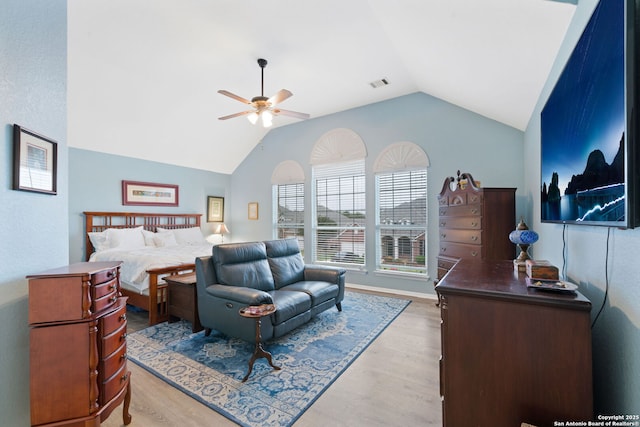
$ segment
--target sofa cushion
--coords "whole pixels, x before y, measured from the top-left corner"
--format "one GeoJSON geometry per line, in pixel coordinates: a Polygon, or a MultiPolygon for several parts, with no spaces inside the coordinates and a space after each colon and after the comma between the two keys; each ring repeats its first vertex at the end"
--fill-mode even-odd
{"type": "Polygon", "coordinates": [[[212,258],[214,262],[215,272],[219,283],[232,286],[240,286],[249,287],[266,291],[270,291],[274,289],[274,280],[267,259],[266,248],[264,242],[252,242],[248,243],[234,243],[217,245],[212,247],[212,258]]]}
{"type": "Polygon", "coordinates": [[[303,292],[309,295],[312,301],[312,306],[315,306],[323,302],[338,296],[339,289],[338,285],[326,282],[310,281],[302,281],[297,283],[289,285],[282,289],[283,290],[303,292]]]}
{"type": "Polygon", "coordinates": [[[292,238],[276,240],[265,241],[268,260],[274,280],[274,285],[276,289],[280,289],[284,286],[304,280],[304,261],[300,253],[297,239],[292,238]]]}
{"type": "Polygon", "coordinates": [[[311,307],[311,299],[309,295],[303,292],[280,290],[275,290],[268,293],[272,296],[273,302],[276,307],[276,311],[273,315],[273,324],[277,325],[286,321],[306,311],[309,311],[311,307]]]}

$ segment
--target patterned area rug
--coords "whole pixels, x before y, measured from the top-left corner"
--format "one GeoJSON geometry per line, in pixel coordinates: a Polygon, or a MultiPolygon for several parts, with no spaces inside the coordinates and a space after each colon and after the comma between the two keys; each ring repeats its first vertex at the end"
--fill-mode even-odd
{"type": "Polygon", "coordinates": [[[411,301],[348,291],[342,304],[343,310],[330,309],[316,316],[309,322],[281,338],[266,343],[264,348],[272,354],[274,365],[282,366],[282,370],[273,370],[264,358],[258,359],[249,378],[245,383],[241,382],[247,372],[249,359],[253,353],[254,345],[237,339],[230,339],[214,331],[206,338],[203,332],[191,334],[191,325],[185,321],[169,324],[165,322],[128,335],[128,356],[132,361],[228,418],[243,426],[291,426],[302,414],[406,307],[411,301]]]}

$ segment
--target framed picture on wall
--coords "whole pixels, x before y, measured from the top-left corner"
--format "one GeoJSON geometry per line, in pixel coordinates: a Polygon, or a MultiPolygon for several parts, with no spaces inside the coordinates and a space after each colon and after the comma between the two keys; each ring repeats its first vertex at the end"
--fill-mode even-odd
{"type": "Polygon", "coordinates": [[[207,222],[224,222],[224,198],[222,197],[208,196],[207,211],[207,222]]]}
{"type": "Polygon", "coordinates": [[[256,202],[250,202],[248,205],[248,219],[251,220],[258,220],[258,203],[256,202]]]}
{"type": "Polygon", "coordinates": [[[178,185],[131,181],[122,180],[122,205],[153,206],[179,206],[179,189],[178,185]]]}
{"type": "Polygon", "coordinates": [[[36,192],[57,195],[57,142],[22,127],[14,123],[14,154],[13,177],[13,189],[18,190],[36,192]]]}

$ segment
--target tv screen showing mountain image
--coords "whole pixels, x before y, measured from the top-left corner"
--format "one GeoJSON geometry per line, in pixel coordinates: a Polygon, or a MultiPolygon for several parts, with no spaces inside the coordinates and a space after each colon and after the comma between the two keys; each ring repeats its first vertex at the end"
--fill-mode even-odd
{"type": "MultiPolygon", "coordinates": [[[[632,118],[636,89],[633,79],[635,60],[625,63],[625,51],[633,52],[633,32],[628,30],[626,39],[625,0],[608,0],[599,2],[564,68],[541,113],[541,221],[546,222],[613,226],[625,228],[634,226],[636,216],[633,175],[636,154],[634,137],[637,125],[632,118]]],[[[634,1],[628,1],[628,12],[635,16],[634,1]]]]}

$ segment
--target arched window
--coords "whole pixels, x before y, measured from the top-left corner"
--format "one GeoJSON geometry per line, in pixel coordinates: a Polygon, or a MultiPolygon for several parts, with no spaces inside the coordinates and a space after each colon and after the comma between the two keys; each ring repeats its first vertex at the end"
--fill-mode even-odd
{"type": "Polygon", "coordinates": [[[365,259],[366,204],[365,189],[365,165],[366,149],[361,137],[349,129],[339,128],[328,132],[318,139],[314,145],[310,158],[313,175],[313,218],[314,262],[330,262],[347,264],[364,267],[365,259]]]}
{"type": "Polygon", "coordinates": [[[379,240],[377,246],[381,254],[377,269],[395,273],[427,274],[426,266],[425,241],[427,222],[427,170],[429,160],[422,148],[411,142],[398,142],[390,145],[380,153],[374,165],[374,172],[376,176],[376,235],[379,240]],[[396,255],[392,258],[387,257],[389,240],[396,242],[396,255]]]}

